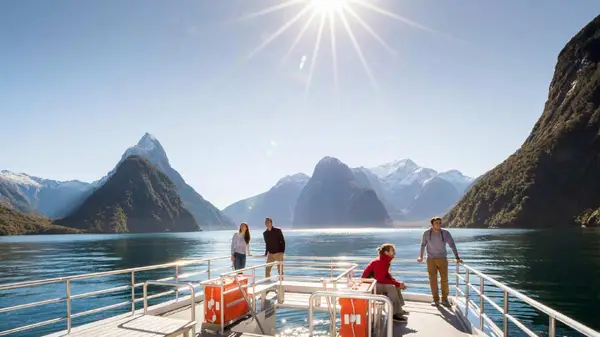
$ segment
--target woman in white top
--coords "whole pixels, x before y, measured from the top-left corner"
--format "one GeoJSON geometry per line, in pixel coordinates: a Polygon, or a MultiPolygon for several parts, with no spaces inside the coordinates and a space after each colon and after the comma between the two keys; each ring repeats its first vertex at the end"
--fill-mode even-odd
{"type": "Polygon", "coordinates": [[[240,225],[238,232],[234,234],[231,244],[231,260],[234,266],[235,271],[236,270],[245,268],[246,262],[246,255],[250,256],[250,250],[249,246],[250,238],[250,233],[248,224],[243,221],[240,225]]]}

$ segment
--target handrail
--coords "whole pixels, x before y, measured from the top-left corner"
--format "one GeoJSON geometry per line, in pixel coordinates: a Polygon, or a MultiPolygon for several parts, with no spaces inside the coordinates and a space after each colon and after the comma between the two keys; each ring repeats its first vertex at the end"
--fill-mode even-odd
{"type": "Polygon", "coordinates": [[[465,271],[465,277],[460,276],[459,266],[457,264],[457,278],[463,278],[465,285],[465,292],[461,291],[458,283],[456,284],[457,296],[459,292],[465,295],[465,316],[468,317],[469,311],[469,304],[478,308],[477,312],[480,319],[480,327],[483,331],[484,321],[486,321],[499,330],[503,332],[504,336],[508,336],[508,320],[512,321],[520,329],[529,335],[534,335],[536,334],[526,327],[515,317],[508,313],[508,295],[511,295],[525,303],[549,316],[549,337],[556,337],[556,320],[587,336],[600,337],[600,332],[596,331],[577,321],[527,296],[466,264],[463,264],[465,271]],[[484,279],[504,292],[504,306],[502,309],[485,294],[485,286],[484,279]],[[502,314],[503,320],[503,330],[495,325],[484,312],[484,301],[487,301],[491,306],[502,314]],[[469,300],[469,288],[477,293],[480,298],[480,304],[478,307],[469,300]],[[479,290],[468,280],[471,272],[480,278],[479,290]]]}
{"type": "MultiPolygon", "coordinates": [[[[329,297],[343,298],[352,299],[362,299],[372,301],[384,302],[388,307],[388,312],[387,337],[393,337],[393,304],[388,297],[383,295],[363,294],[348,292],[338,292],[320,291],[316,291],[309,296],[308,318],[309,324],[309,337],[313,337],[313,330],[314,326],[313,321],[313,314],[314,298],[318,296],[329,297]]],[[[335,320],[331,320],[330,325],[334,325],[336,324],[335,320]]]]}
{"type": "MultiPolygon", "coordinates": [[[[145,283],[135,282],[135,272],[147,271],[175,267],[175,276],[161,279],[157,281],[179,280],[184,278],[207,273],[210,282],[211,273],[232,266],[219,266],[211,268],[211,262],[230,260],[230,255],[209,258],[193,259],[185,259],[163,264],[62,277],[0,285],[0,291],[64,282],[66,286],[66,296],[46,300],[0,308],[0,313],[62,302],[66,302],[66,315],[40,322],[22,326],[0,332],[0,336],[66,321],[68,333],[71,331],[71,319],[129,304],[131,304],[131,314],[135,314],[135,304],[144,299],[135,298],[135,289],[145,283]],[[131,289],[130,301],[117,303],[83,312],[71,313],[71,300],[113,292],[126,290],[131,289]],[[77,294],[71,294],[72,281],[128,273],[132,274],[129,285],[116,287],[77,294]],[[208,268],[198,272],[180,274],[180,267],[199,264],[208,263],[208,268]]],[[[460,264],[456,264],[456,272],[450,274],[456,277],[455,289],[457,297],[465,298],[464,307],[467,318],[470,306],[478,311],[480,328],[488,321],[491,327],[508,334],[508,323],[512,322],[520,329],[531,336],[536,335],[516,318],[508,313],[508,297],[511,295],[538,310],[549,316],[549,336],[556,336],[556,320],[587,336],[600,337],[600,333],[545,305],[500,282],[468,265],[463,264],[465,270],[461,273],[460,264]],[[485,294],[485,282],[497,287],[504,292],[504,307],[500,306],[485,294]],[[502,314],[503,322],[503,329],[499,328],[484,312],[484,306],[491,306],[502,314]],[[468,297],[471,291],[482,295],[478,306],[468,297]],[[468,280],[470,275],[478,276],[481,281],[474,284],[468,280]],[[464,292],[460,289],[462,285],[460,281],[467,286],[464,292]]],[[[286,261],[276,261],[220,274],[219,278],[251,270],[254,277],[257,268],[279,264],[297,266],[301,268],[308,268],[329,267],[329,270],[342,270],[341,274],[321,280],[325,283],[332,282],[336,291],[335,285],[342,277],[347,276],[351,279],[356,270],[359,262],[373,260],[366,257],[354,257],[286,256],[286,261]]],[[[149,299],[172,294],[179,295],[179,289],[147,296],[149,299]]],[[[410,274],[423,275],[427,273],[415,271],[396,270],[395,274],[410,274]]],[[[394,264],[401,263],[417,263],[416,259],[394,259],[394,264]]],[[[410,286],[426,287],[426,284],[414,283],[405,283],[410,286]]],[[[208,280],[193,285],[194,288],[204,285],[208,280]]],[[[264,278],[261,282],[278,277],[274,275],[269,278],[264,278]]],[[[282,280],[279,276],[279,287],[282,288],[282,280]]],[[[294,279],[293,275],[285,278],[294,279]]],[[[253,282],[252,287],[256,286],[257,282],[253,282]]],[[[453,265],[454,260],[449,260],[453,265]]]]}
{"type": "MultiPolygon", "coordinates": [[[[67,333],[71,333],[72,323],[72,318],[75,318],[116,308],[127,304],[131,304],[131,315],[135,314],[135,304],[141,300],[135,298],[135,288],[143,286],[143,283],[135,283],[135,273],[138,272],[176,267],[176,276],[157,280],[161,282],[180,278],[179,267],[204,263],[208,263],[208,270],[200,272],[210,275],[211,269],[210,267],[211,261],[227,260],[231,256],[218,256],[220,257],[180,260],[163,264],[123,269],[70,276],[0,285],[0,291],[57,283],[66,283],[66,297],[1,308],[0,312],[6,312],[60,302],[66,302],[66,315],[58,318],[53,318],[40,322],[7,330],[0,331],[0,336],[8,335],[14,333],[28,330],[47,325],[66,321],[67,325],[67,333]],[[71,303],[72,299],[80,298],[127,289],[131,289],[131,299],[126,302],[122,302],[74,314],[71,311],[71,303]],[[114,275],[127,274],[131,273],[131,281],[129,285],[125,286],[119,286],[98,291],[94,291],[73,295],[71,293],[71,285],[72,281],[114,275]]],[[[173,293],[173,291],[167,291],[147,297],[148,299],[155,298],[173,293]]]]}
{"type": "Polygon", "coordinates": [[[336,277],[332,279],[331,278],[331,282],[337,282],[342,278],[354,272],[355,270],[358,266],[357,264],[354,264],[351,266],[343,272],[341,273],[336,277]]]}
{"type": "Polygon", "coordinates": [[[255,269],[259,268],[263,268],[269,266],[274,266],[280,264],[279,260],[274,262],[271,262],[258,265],[244,268],[220,274],[220,278],[221,278],[234,275],[255,269]]]}
{"type": "MultiPolygon", "coordinates": [[[[191,313],[191,321],[196,322],[195,305],[196,307],[195,298],[195,291],[194,287],[192,283],[182,283],[178,282],[158,281],[150,280],[145,282],[143,286],[144,311],[144,315],[147,315],[148,307],[148,302],[147,289],[148,285],[153,285],[172,286],[178,288],[181,286],[187,286],[190,290],[191,295],[190,299],[191,313]]],[[[195,323],[192,327],[192,336],[195,336],[195,323]]]]}
{"type": "Polygon", "coordinates": [[[220,256],[220,257],[196,259],[191,260],[181,260],[164,264],[115,270],[70,276],[40,280],[36,281],[30,281],[0,285],[0,290],[7,290],[25,287],[41,285],[53,283],[57,283],[76,280],[86,279],[105,276],[115,275],[133,272],[138,272],[166,268],[170,267],[191,265],[211,261],[229,259],[231,256],[220,256]]]}

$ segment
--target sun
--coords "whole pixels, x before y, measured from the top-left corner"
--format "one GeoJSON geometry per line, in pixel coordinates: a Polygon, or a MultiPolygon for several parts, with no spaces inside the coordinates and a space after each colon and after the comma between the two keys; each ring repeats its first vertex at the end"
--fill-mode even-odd
{"type": "Polygon", "coordinates": [[[349,0],[310,0],[310,5],[315,12],[322,14],[332,14],[344,10],[348,5],[349,0]]]}
{"type": "Polygon", "coordinates": [[[286,63],[295,48],[306,34],[310,27],[318,27],[312,51],[309,53],[303,52],[298,68],[302,70],[308,67],[305,89],[305,96],[309,92],[322,41],[328,29],[331,49],[333,82],[336,92],[338,88],[338,43],[337,36],[339,31],[345,31],[348,38],[374,89],[379,90],[377,82],[371,70],[357,36],[354,32],[356,26],[362,28],[394,57],[398,54],[376,31],[367,21],[362,18],[361,11],[367,10],[378,14],[383,17],[387,17],[417,29],[456,40],[451,36],[411,20],[401,15],[381,7],[377,4],[378,0],[277,0],[278,3],[247,14],[236,20],[241,21],[262,16],[300,5],[297,13],[278,28],[249,53],[243,59],[238,66],[252,58],[302,19],[304,23],[282,59],[282,63],[286,63]],[[309,64],[305,68],[305,63],[309,64]]]}

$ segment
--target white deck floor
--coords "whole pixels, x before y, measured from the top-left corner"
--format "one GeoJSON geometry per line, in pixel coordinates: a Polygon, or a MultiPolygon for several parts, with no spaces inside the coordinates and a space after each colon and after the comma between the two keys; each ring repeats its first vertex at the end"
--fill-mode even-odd
{"type": "MultiPolygon", "coordinates": [[[[394,337],[401,336],[446,336],[450,337],[457,336],[472,336],[461,323],[461,319],[455,315],[453,309],[449,308],[430,306],[429,297],[424,295],[406,293],[405,297],[406,303],[405,310],[410,311],[407,323],[394,323],[394,337]]],[[[73,328],[71,333],[67,335],[65,331],[48,335],[53,337],[64,336],[96,336],[100,337],[119,336],[123,335],[111,333],[116,327],[135,329],[133,323],[137,324],[135,319],[140,319],[139,314],[135,316],[126,315],[84,325],[73,328]],[[93,333],[103,331],[103,334],[93,333]],[[114,329],[107,329],[108,325],[114,329]]],[[[323,290],[322,286],[318,283],[284,281],[285,291],[285,299],[283,303],[275,304],[277,308],[308,310],[308,299],[311,293],[317,290],[323,290]]],[[[191,308],[188,306],[178,310],[165,313],[161,317],[172,319],[173,327],[191,320],[191,308]]],[[[196,325],[197,336],[205,336],[200,333],[202,323],[204,319],[204,302],[197,302],[195,307],[196,325]]],[[[269,288],[277,287],[277,283],[273,284],[257,286],[255,291],[257,297],[269,288]]],[[[315,306],[314,311],[327,311],[327,306],[325,298],[321,298],[321,306],[315,306]]],[[[140,336],[168,336],[168,331],[158,331],[157,334],[140,334],[140,336]]],[[[257,336],[250,334],[234,334],[231,336],[257,336]]],[[[273,298],[276,293],[271,293],[268,297],[273,298]]],[[[180,301],[185,300],[181,297],[180,301]]],[[[341,290],[342,286],[337,289],[341,290]]]]}
{"type": "MultiPolygon", "coordinates": [[[[440,306],[438,307],[431,306],[429,302],[411,301],[406,301],[405,310],[409,311],[408,319],[408,323],[394,323],[394,337],[403,336],[417,337],[424,336],[440,336],[449,337],[472,336],[461,324],[460,319],[453,313],[452,309],[440,306]]],[[[306,310],[308,301],[308,294],[296,293],[286,293],[284,303],[276,305],[279,308],[285,308],[302,310],[306,310]]],[[[190,319],[190,308],[168,316],[169,318],[190,319]]],[[[204,313],[202,304],[196,306],[196,321],[202,322],[204,313]]],[[[323,299],[322,310],[326,312],[326,305],[323,299]]],[[[200,331],[200,323],[199,323],[196,331],[200,331]]]]}
{"type": "Polygon", "coordinates": [[[156,316],[142,315],[137,315],[119,319],[103,324],[88,324],[74,328],[70,334],[64,334],[64,336],[83,337],[118,337],[122,336],[133,337],[155,337],[180,336],[184,332],[190,331],[193,325],[189,320],[189,317],[185,319],[179,319],[156,316]]]}
{"type": "Polygon", "coordinates": [[[405,310],[409,311],[408,319],[408,323],[395,323],[394,328],[394,337],[399,336],[443,336],[445,337],[472,336],[472,334],[466,332],[462,326],[459,318],[449,309],[442,307],[435,307],[425,302],[416,302],[406,301],[405,310]]]}

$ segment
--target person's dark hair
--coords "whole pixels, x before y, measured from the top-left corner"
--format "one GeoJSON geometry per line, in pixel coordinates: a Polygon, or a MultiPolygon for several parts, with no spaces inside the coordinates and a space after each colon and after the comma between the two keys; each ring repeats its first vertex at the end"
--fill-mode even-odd
{"type": "Polygon", "coordinates": [[[242,226],[246,226],[246,231],[244,235],[244,242],[245,240],[246,244],[249,244],[251,238],[250,236],[250,232],[248,224],[244,222],[243,221],[240,225],[239,232],[240,234],[242,230],[242,226]]]}
{"type": "Polygon", "coordinates": [[[266,222],[272,225],[273,222],[271,218],[270,217],[266,217],[265,219],[265,223],[266,222]]]}
{"type": "Polygon", "coordinates": [[[434,223],[434,222],[439,220],[441,223],[442,219],[439,217],[433,217],[430,222],[432,226],[434,223]]]}
{"type": "Polygon", "coordinates": [[[390,251],[391,249],[395,249],[395,247],[393,244],[389,243],[386,243],[377,248],[378,254],[381,255],[385,253],[386,252],[390,251]]]}

